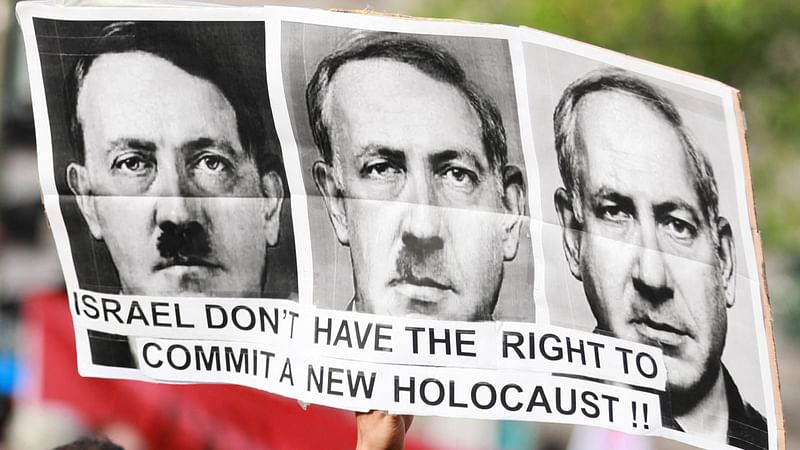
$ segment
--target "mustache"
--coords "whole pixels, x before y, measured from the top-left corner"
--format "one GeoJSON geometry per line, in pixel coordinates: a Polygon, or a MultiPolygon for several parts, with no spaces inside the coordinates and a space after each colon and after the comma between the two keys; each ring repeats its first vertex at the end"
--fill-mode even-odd
{"type": "Polygon", "coordinates": [[[441,289],[455,290],[450,282],[450,277],[444,269],[447,265],[442,251],[437,251],[430,252],[426,251],[416,251],[405,247],[400,250],[395,262],[395,283],[400,282],[409,282],[413,284],[441,289]]]}
{"type": "Polygon", "coordinates": [[[211,253],[211,248],[209,236],[204,227],[199,223],[195,221],[177,224],[171,222],[167,222],[160,225],[161,233],[158,238],[157,247],[161,257],[168,260],[177,261],[184,261],[204,258],[211,253]]]}

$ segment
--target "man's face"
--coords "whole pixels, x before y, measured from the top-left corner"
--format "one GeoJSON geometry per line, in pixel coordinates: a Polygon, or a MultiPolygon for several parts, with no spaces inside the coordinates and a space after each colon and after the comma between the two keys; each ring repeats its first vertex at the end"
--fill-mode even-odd
{"type": "Polygon", "coordinates": [[[189,74],[166,60],[148,53],[129,52],[101,55],[90,68],[79,91],[77,111],[85,142],[85,165],[71,164],[68,169],[68,182],[78,197],[79,206],[94,237],[105,241],[117,269],[124,292],[132,294],[171,295],[256,296],[261,293],[267,246],[276,244],[282,192],[279,177],[272,172],[260,176],[253,158],[241,147],[234,110],[218,88],[208,81],[189,74]]]}
{"type": "MultiPolygon", "coordinates": [[[[693,173],[678,134],[665,118],[628,93],[600,92],[587,95],[579,106],[577,126],[579,155],[584,158],[582,200],[567,199],[562,189],[556,196],[564,225],[582,222],[584,232],[565,230],[565,249],[574,275],[583,281],[585,292],[599,327],[620,338],[657,346],[663,349],[669,387],[674,392],[686,392],[706,380],[703,375],[716,375],[726,333],[726,300],[733,300],[728,282],[733,273],[732,246],[729,234],[721,233],[724,242],[718,250],[714,242],[717,224],[712,228],[703,217],[703,209],[694,185],[693,173]]],[[[730,231],[723,218],[719,225],[730,231]]]]}
{"type": "Polygon", "coordinates": [[[334,156],[333,166],[320,162],[315,167],[315,179],[325,198],[340,243],[350,246],[357,300],[361,308],[374,313],[401,316],[435,317],[441,319],[476,320],[491,318],[503,277],[503,260],[515,257],[519,236],[520,216],[524,203],[524,190],[521,182],[505,183],[499,170],[491,167],[482,143],[479,117],[464,97],[454,86],[433,79],[409,65],[385,59],[370,59],[346,63],[334,75],[323,110],[329,126],[334,156]]]}

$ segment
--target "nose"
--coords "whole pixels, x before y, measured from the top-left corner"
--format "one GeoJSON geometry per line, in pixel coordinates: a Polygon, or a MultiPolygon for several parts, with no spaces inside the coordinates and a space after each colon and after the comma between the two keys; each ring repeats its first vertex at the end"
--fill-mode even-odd
{"type": "Polygon", "coordinates": [[[406,211],[403,219],[402,236],[403,243],[408,249],[425,252],[429,252],[442,249],[444,245],[442,234],[443,218],[441,209],[438,204],[434,183],[426,175],[410,178],[406,190],[406,211]]]}
{"type": "Polygon", "coordinates": [[[663,302],[673,297],[674,293],[670,273],[665,258],[665,253],[661,250],[655,224],[642,224],[640,244],[637,250],[632,275],[634,287],[642,297],[655,303],[663,302]]]}
{"type": "Polygon", "coordinates": [[[444,241],[440,233],[441,223],[441,215],[434,206],[426,205],[413,204],[409,206],[410,210],[405,218],[402,236],[402,240],[403,244],[406,248],[417,252],[428,253],[440,250],[444,247],[444,241]]]}
{"type": "Polygon", "coordinates": [[[194,210],[197,203],[192,197],[186,176],[183,171],[170,165],[161,165],[151,190],[150,195],[156,196],[155,205],[155,224],[171,223],[178,224],[193,220],[196,215],[194,210]]]}

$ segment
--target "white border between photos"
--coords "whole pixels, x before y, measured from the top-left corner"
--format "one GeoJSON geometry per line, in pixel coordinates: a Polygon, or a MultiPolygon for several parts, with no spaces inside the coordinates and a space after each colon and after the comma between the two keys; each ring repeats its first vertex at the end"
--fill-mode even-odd
{"type": "Polygon", "coordinates": [[[283,83],[281,45],[281,21],[270,14],[270,8],[264,8],[266,75],[272,116],[275,128],[280,142],[283,155],[284,168],[290,193],[291,208],[294,230],[299,300],[301,304],[313,305],[314,272],[307,198],[303,182],[299,151],[299,147],[294,137],[283,83]]]}
{"type": "Polygon", "coordinates": [[[516,38],[508,40],[511,57],[515,87],[522,152],[524,157],[527,182],[527,191],[529,211],[529,229],[533,254],[534,272],[534,283],[533,296],[535,311],[535,322],[550,324],[549,308],[545,292],[546,267],[542,243],[543,219],[540,172],[532,126],[532,120],[529,104],[529,96],[527,88],[527,73],[522,42],[517,34],[516,38]]]}

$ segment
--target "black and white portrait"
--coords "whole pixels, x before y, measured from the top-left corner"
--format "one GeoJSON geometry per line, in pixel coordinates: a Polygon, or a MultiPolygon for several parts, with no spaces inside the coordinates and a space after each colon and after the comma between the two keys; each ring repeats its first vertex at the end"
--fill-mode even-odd
{"type": "Polygon", "coordinates": [[[265,73],[263,22],[113,22],[34,20],[51,128],[55,177],[80,288],[99,292],[167,296],[251,297],[297,298],[297,273],[293,230],[280,148],[272,120],[265,73]]]}
{"type": "Polygon", "coordinates": [[[661,399],[663,425],[745,449],[767,448],[767,431],[760,368],[751,362],[758,359],[752,298],[745,259],[737,248],[744,235],[737,221],[733,168],[721,99],[710,94],[650,78],[561,51],[531,45],[525,48],[532,120],[541,170],[545,224],[543,242],[547,267],[546,292],[552,324],[605,334],[658,347],[663,351],[667,375],[666,390],[661,399]]]}
{"type": "MultiPolygon", "coordinates": [[[[157,296],[297,298],[297,271],[293,230],[280,148],[272,120],[264,69],[264,31],[262,22],[113,22],[34,19],[52,139],[54,175],[79,287],[102,293],[157,296]]],[[[92,363],[103,366],[137,368],[128,336],[88,330],[92,363]]]]}
{"type": "Polygon", "coordinates": [[[395,316],[478,321],[499,318],[533,321],[533,270],[527,213],[527,191],[508,44],[501,39],[380,32],[284,22],[282,26],[283,77],[299,150],[305,188],[308,194],[315,275],[314,295],[317,306],[395,316]]]}
{"type": "Polygon", "coordinates": [[[48,2],[22,2],[17,11],[27,50],[43,200],[63,269],[80,375],[168,383],[225,383],[245,386],[328,407],[475,419],[568,423],[675,440],[705,448],[768,449],[782,446],[782,419],[772,327],[746,152],[744,117],[736,88],[531,28],[268,6],[229,8],[206,7],[68,8],[48,2]]]}

